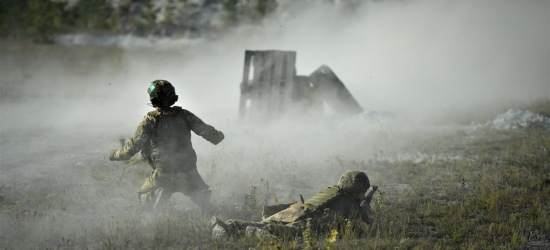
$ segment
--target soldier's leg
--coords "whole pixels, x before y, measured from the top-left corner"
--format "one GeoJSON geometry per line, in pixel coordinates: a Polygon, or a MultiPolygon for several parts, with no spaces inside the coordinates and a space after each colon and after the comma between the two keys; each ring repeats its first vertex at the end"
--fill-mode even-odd
{"type": "Polygon", "coordinates": [[[196,204],[204,211],[206,211],[212,209],[212,205],[210,201],[211,197],[211,191],[207,189],[206,190],[202,189],[204,190],[198,190],[193,193],[190,197],[192,201],[196,204]]]}
{"type": "Polygon", "coordinates": [[[196,204],[203,210],[210,210],[212,207],[210,201],[211,196],[211,192],[208,185],[204,181],[196,169],[190,171],[178,174],[180,177],[178,183],[178,191],[180,191],[190,198],[196,204]]]}
{"type": "Polygon", "coordinates": [[[268,228],[266,227],[247,226],[245,230],[245,236],[248,237],[256,237],[262,239],[273,239],[274,237],[274,235],[270,233],[268,228]]]}
{"type": "Polygon", "coordinates": [[[212,234],[213,238],[217,239],[221,239],[229,237],[240,237],[244,236],[249,237],[274,237],[271,233],[268,228],[269,225],[274,223],[264,222],[257,222],[237,220],[229,220],[225,222],[221,221],[216,217],[214,215],[210,221],[212,230],[212,234]]]}
{"type": "Polygon", "coordinates": [[[153,193],[156,199],[155,200],[153,207],[153,209],[159,209],[163,207],[169,199],[173,193],[171,189],[168,187],[161,187],[157,189],[153,192],[153,193]]]}
{"type": "Polygon", "coordinates": [[[268,225],[267,224],[266,230],[271,234],[278,237],[285,239],[289,239],[294,237],[301,236],[302,230],[301,231],[302,228],[297,225],[293,224],[282,224],[272,223],[268,225]]]}
{"type": "Polygon", "coordinates": [[[152,171],[154,172],[147,178],[145,182],[141,188],[138,192],[138,196],[137,198],[138,204],[142,206],[144,208],[152,208],[154,204],[155,200],[155,198],[154,191],[158,188],[156,184],[155,177],[155,175],[156,171],[152,171]]]}
{"type": "Polygon", "coordinates": [[[219,220],[216,216],[213,216],[210,221],[210,225],[212,232],[212,237],[215,239],[224,239],[229,237],[229,233],[227,225],[223,221],[219,220]]]}
{"type": "Polygon", "coordinates": [[[162,174],[155,170],[151,175],[146,181],[138,193],[138,204],[142,206],[145,209],[151,210],[163,206],[168,200],[171,196],[173,192],[171,188],[162,180],[166,179],[162,175],[162,174]]]}
{"type": "Polygon", "coordinates": [[[228,232],[230,236],[251,236],[251,233],[255,232],[250,230],[256,229],[265,229],[269,224],[270,223],[262,222],[243,221],[241,220],[227,220],[225,223],[227,227],[228,232]]]}

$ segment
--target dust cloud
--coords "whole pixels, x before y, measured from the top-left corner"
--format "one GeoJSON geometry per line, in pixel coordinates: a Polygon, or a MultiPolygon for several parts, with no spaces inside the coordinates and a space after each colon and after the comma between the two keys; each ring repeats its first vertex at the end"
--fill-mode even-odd
{"type": "MultiPolygon", "coordinates": [[[[334,182],[343,171],[353,166],[341,164],[341,159],[368,160],[381,151],[395,152],[424,136],[452,131],[457,128],[458,115],[473,115],[515,104],[550,98],[550,1],[500,1],[370,1],[354,8],[316,4],[314,0],[295,5],[297,9],[280,11],[260,25],[245,25],[218,39],[189,41],[151,38],[146,45],[134,44],[113,48],[48,45],[39,45],[2,41],[1,70],[2,98],[0,104],[0,183],[3,197],[22,202],[28,197],[41,196],[44,205],[62,192],[68,192],[63,202],[90,205],[55,212],[58,220],[52,224],[60,235],[75,229],[75,224],[97,222],[96,218],[122,213],[134,204],[135,194],[144,179],[128,180],[126,186],[101,182],[103,168],[117,174],[123,163],[111,163],[106,158],[110,150],[120,147],[118,139],[131,137],[139,121],[150,109],[146,89],[154,79],[167,79],[175,85],[180,100],[175,104],[191,111],[226,134],[226,140],[216,147],[194,135],[193,142],[199,157],[198,170],[211,187],[216,201],[232,201],[250,191],[250,186],[269,181],[274,192],[290,196],[289,185],[305,197],[334,182]],[[239,85],[242,77],[244,50],[297,50],[297,75],[308,75],[324,63],[332,68],[366,112],[381,111],[392,113],[394,118],[374,121],[361,114],[343,122],[324,119],[309,122],[306,127],[280,123],[267,130],[242,126],[238,121],[239,85]],[[283,179],[293,172],[298,180],[283,179]],[[444,125],[437,127],[428,124],[435,121],[444,125]]],[[[183,210],[194,206],[186,197],[174,197],[183,210]]],[[[7,215],[0,214],[1,232],[10,232],[7,215]]],[[[370,182],[384,181],[381,173],[370,182]]],[[[33,234],[54,237],[34,229],[33,234]]]]}

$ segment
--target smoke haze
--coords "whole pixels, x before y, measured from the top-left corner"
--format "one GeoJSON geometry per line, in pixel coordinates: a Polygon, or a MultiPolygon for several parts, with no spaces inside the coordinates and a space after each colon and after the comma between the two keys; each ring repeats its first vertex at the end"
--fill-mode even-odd
{"type": "MultiPolygon", "coordinates": [[[[33,58],[33,66],[24,68],[31,77],[24,87],[40,93],[55,92],[70,98],[105,97],[117,99],[101,102],[101,106],[108,106],[112,109],[120,108],[118,101],[125,104],[126,114],[137,120],[149,109],[145,104],[148,100],[143,86],[155,79],[166,79],[175,84],[181,100],[176,104],[196,112],[209,121],[219,124],[234,120],[237,116],[239,93],[238,87],[243,69],[244,50],[293,50],[298,52],[296,66],[298,75],[308,75],[323,64],[330,66],[346,85],[365,110],[385,110],[415,117],[429,115],[451,108],[477,108],[481,105],[548,98],[550,94],[548,70],[550,66],[549,2],[545,1],[413,1],[409,2],[368,3],[354,9],[316,4],[302,5],[300,11],[279,13],[259,27],[245,27],[220,40],[189,43],[185,42],[167,42],[165,38],[150,46],[130,46],[122,50],[117,68],[109,61],[96,60],[90,67],[100,69],[84,77],[62,65],[55,65],[55,58],[33,58]]],[[[3,79],[12,79],[13,73],[4,66],[3,79]]],[[[17,58],[11,59],[15,65],[9,65],[17,68],[17,58]]],[[[69,122],[80,122],[81,119],[71,118],[69,122]]],[[[112,111],[114,120],[121,116],[112,111]]],[[[79,101],[66,107],[82,105],[79,101]]],[[[129,116],[120,119],[126,122],[129,116]]]]}
{"type": "MultiPolygon", "coordinates": [[[[368,2],[354,8],[316,4],[312,1],[295,4],[296,9],[280,10],[260,26],[244,26],[216,40],[191,41],[164,39],[135,43],[130,39],[117,48],[40,45],[28,50],[25,44],[2,42],[1,69],[2,98],[0,109],[0,182],[4,196],[24,195],[51,186],[70,188],[83,184],[93,194],[100,189],[88,176],[96,164],[116,166],[105,159],[111,149],[119,148],[118,138],[130,138],[140,120],[150,109],[146,89],[154,79],[166,79],[175,85],[179,100],[175,105],[187,109],[226,134],[226,140],[216,147],[194,135],[193,142],[199,157],[199,171],[213,190],[215,198],[227,198],[247,192],[251,182],[269,179],[275,192],[288,192],[277,171],[294,171],[307,183],[297,187],[305,196],[335,182],[347,165],[330,170],[340,157],[368,159],[381,150],[398,152],[401,146],[427,135],[452,130],[447,127],[434,128],[427,123],[460,115],[482,113],[484,109],[509,108],[512,104],[550,99],[550,1],[436,1],[368,2]],[[295,50],[297,75],[308,75],[324,63],[332,68],[366,112],[385,111],[393,113],[397,119],[387,124],[368,123],[359,116],[342,123],[320,124],[311,123],[305,130],[285,123],[271,129],[270,134],[256,129],[242,129],[237,118],[245,50],[272,50],[295,50]],[[215,162],[224,180],[218,180],[207,174],[215,162]]],[[[123,190],[115,188],[99,197],[107,199],[85,213],[99,214],[108,204],[133,204],[135,192],[143,183],[139,180],[132,183],[134,189],[123,190]]],[[[78,197],[87,197],[84,191],[74,191],[78,197]]],[[[457,119],[445,121],[446,125],[456,125],[457,119]]],[[[378,182],[384,176],[380,174],[372,178],[378,182]]],[[[113,214],[122,205],[109,209],[113,214]]]]}

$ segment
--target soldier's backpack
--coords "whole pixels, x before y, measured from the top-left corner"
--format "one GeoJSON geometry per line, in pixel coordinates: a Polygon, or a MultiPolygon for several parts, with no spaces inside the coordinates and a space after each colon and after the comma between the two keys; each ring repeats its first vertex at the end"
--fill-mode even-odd
{"type": "Polygon", "coordinates": [[[344,194],[337,185],[333,185],[311,197],[303,203],[297,203],[297,202],[285,204],[269,206],[265,206],[262,220],[265,222],[269,222],[290,223],[307,218],[313,217],[317,214],[322,213],[324,209],[331,205],[336,200],[344,194]]]}
{"type": "MultiPolygon", "coordinates": [[[[143,160],[146,162],[154,169],[156,168],[154,164],[152,157],[151,159],[152,149],[152,141],[153,139],[151,138],[147,144],[146,142],[142,149],[141,153],[143,160]]],[[[154,134],[152,137],[157,136],[156,135],[158,124],[158,120],[159,120],[161,116],[157,110],[148,113],[147,115],[152,117],[155,122],[154,123],[154,134]]],[[[181,107],[175,106],[173,108],[176,113],[177,117],[181,119],[180,121],[183,123],[188,124],[185,126],[189,126],[189,122],[185,116],[183,114],[183,110],[181,107]]]]}

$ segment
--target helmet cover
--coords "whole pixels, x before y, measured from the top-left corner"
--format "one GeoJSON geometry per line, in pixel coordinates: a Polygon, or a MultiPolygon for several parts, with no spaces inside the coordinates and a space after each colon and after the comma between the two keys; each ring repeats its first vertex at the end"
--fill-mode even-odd
{"type": "Polygon", "coordinates": [[[350,193],[362,193],[366,192],[370,187],[370,182],[367,176],[364,172],[348,170],[342,174],[337,185],[344,191],[350,193]]]}
{"type": "Polygon", "coordinates": [[[178,100],[178,96],[176,94],[175,89],[171,83],[165,80],[154,80],[149,87],[147,91],[150,97],[151,104],[155,107],[170,107],[178,100]]]}

